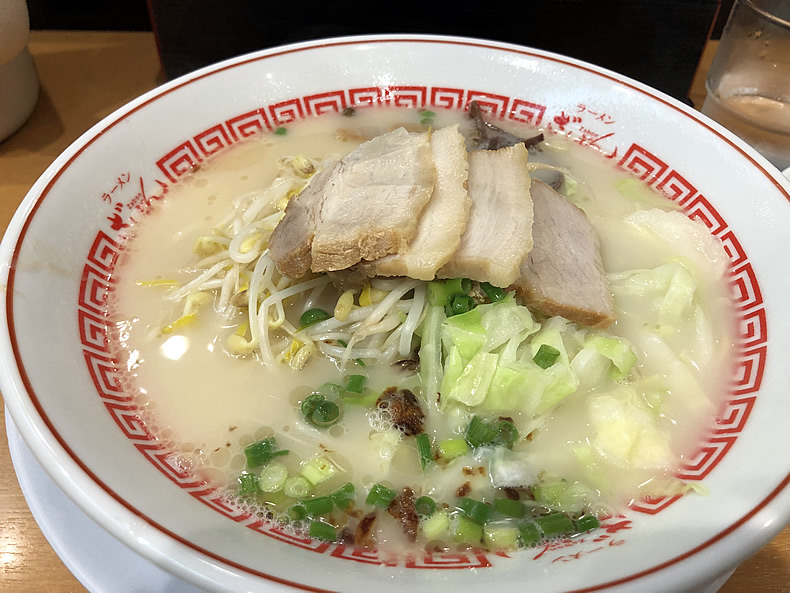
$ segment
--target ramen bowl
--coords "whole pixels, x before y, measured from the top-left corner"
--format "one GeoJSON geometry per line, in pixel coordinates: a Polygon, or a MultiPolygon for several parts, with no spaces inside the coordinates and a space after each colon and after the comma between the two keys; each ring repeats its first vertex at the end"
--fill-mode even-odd
{"type": "Polygon", "coordinates": [[[780,269],[790,258],[790,246],[784,238],[790,225],[790,184],[774,167],[734,135],[677,101],[621,75],[569,58],[528,48],[474,39],[427,36],[369,36],[308,42],[245,55],[193,73],[155,89],[104,119],[69,147],[31,188],[2,242],[3,282],[6,287],[2,337],[2,389],[6,404],[23,438],[55,482],[89,515],[126,545],[187,581],[215,591],[423,591],[432,593],[522,587],[543,591],[696,591],[714,583],[772,538],[790,520],[790,435],[785,425],[790,413],[790,381],[779,358],[790,346],[789,276],[780,269]],[[233,504],[191,473],[143,422],[113,354],[111,322],[105,312],[120,262],[129,228],[143,219],[152,200],[167,200],[169,190],[194,169],[252,135],[271,133],[290,123],[357,106],[431,110],[466,109],[474,101],[500,122],[526,123],[597,152],[624,173],[645,182],[716,236],[726,251],[735,330],[733,363],[721,372],[727,376],[723,403],[714,425],[678,474],[684,481],[704,483],[706,495],[665,496],[636,502],[589,534],[516,552],[494,553],[477,550],[414,553],[394,560],[375,551],[297,536],[233,504]]]}

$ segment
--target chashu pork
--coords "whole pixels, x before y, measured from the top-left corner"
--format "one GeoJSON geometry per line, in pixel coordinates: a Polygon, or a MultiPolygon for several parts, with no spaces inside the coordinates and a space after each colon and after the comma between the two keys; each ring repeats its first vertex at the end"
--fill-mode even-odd
{"type": "Polygon", "coordinates": [[[324,200],[326,184],[336,175],[340,162],[335,158],[325,162],[323,168],[313,176],[306,187],[289,201],[283,217],[273,231],[270,239],[269,254],[281,273],[291,278],[300,278],[310,270],[312,261],[311,254],[312,242],[316,232],[321,208],[324,200]]]}
{"type": "Polygon", "coordinates": [[[533,180],[531,191],[534,209],[533,248],[521,267],[521,276],[513,286],[529,308],[547,316],[558,315],[580,324],[600,328],[608,327],[615,319],[613,300],[602,264],[599,241],[595,229],[584,212],[548,185],[538,180],[533,180]]]}
{"type": "Polygon", "coordinates": [[[435,179],[429,132],[410,133],[401,127],[364,143],[334,165],[326,167],[316,175],[302,192],[290,200],[283,217],[273,232],[270,241],[270,254],[281,273],[292,278],[299,278],[309,271],[322,272],[346,269],[363,260],[372,260],[405,249],[416,233],[419,218],[430,199],[435,179]]]}
{"type": "Polygon", "coordinates": [[[530,178],[527,168],[528,153],[523,143],[497,150],[483,150],[470,152],[468,156],[469,164],[468,189],[472,204],[466,228],[461,238],[461,245],[448,263],[439,270],[437,276],[441,278],[463,277],[475,280],[488,282],[495,286],[508,287],[519,278],[521,264],[532,247],[533,208],[530,193],[530,178]]]}
{"type": "Polygon", "coordinates": [[[316,231],[312,241],[311,254],[311,268],[314,273],[345,269],[363,260],[375,260],[387,254],[397,253],[406,248],[416,234],[419,218],[429,201],[433,190],[435,175],[430,143],[430,133],[409,133],[402,127],[364,143],[341,161],[340,165],[327,184],[316,231]]]}
{"type": "Polygon", "coordinates": [[[458,131],[458,124],[436,130],[431,137],[431,150],[436,173],[436,180],[430,200],[420,218],[416,234],[409,244],[408,248],[396,254],[384,256],[366,267],[377,276],[403,276],[426,281],[433,280],[438,270],[449,261],[460,245],[462,234],[466,227],[471,204],[467,189],[468,163],[464,136],[458,131]]]}

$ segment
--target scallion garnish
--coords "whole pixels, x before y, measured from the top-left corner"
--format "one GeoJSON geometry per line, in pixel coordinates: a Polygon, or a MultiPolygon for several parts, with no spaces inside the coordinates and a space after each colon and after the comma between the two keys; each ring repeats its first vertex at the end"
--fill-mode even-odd
{"type": "Polygon", "coordinates": [[[309,536],[312,538],[332,542],[336,541],[337,537],[336,529],[332,526],[326,523],[319,521],[311,521],[309,528],[309,536]]]}
{"type": "Polygon", "coordinates": [[[415,507],[418,513],[423,516],[430,516],[434,514],[436,510],[436,503],[431,497],[427,496],[421,496],[415,500],[415,507]]]}
{"type": "Polygon", "coordinates": [[[334,491],[329,495],[332,499],[337,507],[341,509],[346,509],[353,501],[355,490],[355,488],[353,484],[349,482],[334,491]]]}
{"type": "Polygon", "coordinates": [[[296,521],[301,521],[307,517],[307,513],[303,505],[299,504],[290,506],[286,513],[289,519],[296,521]]]}
{"type": "Polygon", "coordinates": [[[419,433],[415,438],[421,466],[423,470],[429,465],[434,462],[433,454],[432,454],[430,437],[425,433],[419,433]]]}
{"type": "Polygon", "coordinates": [[[273,462],[266,465],[259,474],[258,485],[259,490],[265,493],[273,493],[282,490],[288,477],[288,470],[284,464],[277,462],[273,462]]]}
{"type": "Polygon", "coordinates": [[[247,446],[244,450],[245,456],[247,460],[247,466],[250,468],[256,468],[264,465],[271,461],[275,457],[287,454],[289,450],[280,450],[277,445],[274,437],[270,437],[247,446]]]}
{"type": "Polygon", "coordinates": [[[525,507],[519,500],[515,500],[504,498],[495,499],[493,503],[494,509],[499,513],[508,517],[520,518],[524,516],[525,512],[525,507]]]}
{"type": "Polygon", "coordinates": [[[333,425],[338,421],[340,414],[340,410],[337,404],[331,401],[325,399],[322,401],[317,403],[312,410],[309,421],[315,426],[324,428],[333,425]]]}
{"type": "Polygon", "coordinates": [[[519,434],[515,425],[509,420],[500,419],[494,423],[494,427],[497,431],[497,435],[492,444],[495,445],[503,445],[510,447],[518,440],[519,434]]]}
{"type": "Polygon", "coordinates": [[[547,344],[541,344],[541,345],[532,360],[540,367],[544,369],[547,369],[555,363],[560,355],[560,351],[553,347],[547,344]]]}
{"type": "Polygon", "coordinates": [[[518,439],[518,431],[514,424],[510,421],[505,419],[499,419],[492,423],[486,423],[474,415],[467,428],[465,435],[465,439],[469,446],[473,447],[490,446],[504,446],[511,447],[518,439]]]}
{"type": "Polygon", "coordinates": [[[273,133],[277,135],[285,135],[287,132],[287,128],[283,127],[279,127],[275,129],[273,133]]]}
{"type": "Polygon", "coordinates": [[[506,298],[507,294],[502,288],[496,287],[487,282],[481,282],[480,285],[481,288],[491,302],[499,302],[506,298]]]}
{"type": "Polygon", "coordinates": [[[301,504],[304,508],[308,516],[314,517],[323,515],[331,512],[334,507],[334,500],[329,496],[316,496],[316,497],[301,499],[301,504]]]}
{"type": "Polygon", "coordinates": [[[390,504],[397,494],[395,491],[379,483],[372,486],[366,498],[366,503],[375,506],[382,508],[388,508],[390,504]]]}
{"type": "Polygon", "coordinates": [[[449,317],[462,314],[472,310],[476,305],[474,299],[470,296],[466,294],[454,294],[450,299],[445,308],[446,315],[449,317]]]}
{"type": "Polygon", "coordinates": [[[490,444],[497,436],[497,430],[492,426],[484,422],[477,416],[473,416],[467,428],[465,435],[466,442],[473,448],[490,444]]]}
{"type": "Polygon", "coordinates": [[[332,315],[324,310],[319,308],[313,308],[305,311],[300,317],[300,328],[303,329],[326,319],[330,319],[332,315]]]}
{"type": "Polygon", "coordinates": [[[441,459],[448,460],[465,455],[469,452],[469,445],[465,439],[457,438],[450,439],[446,439],[440,442],[437,449],[438,454],[441,459]]]}
{"type": "Polygon", "coordinates": [[[445,307],[448,302],[449,294],[446,283],[441,281],[430,281],[427,285],[427,298],[429,305],[445,307]]]}
{"type": "Polygon", "coordinates": [[[598,519],[593,515],[583,515],[579,517],[575,523],[576,533],[584,533],[596,529],[600,527],[600,523],[598,519]]]}
{"type": "Polygon", "coordinates": [[[540,531],[534,522],[531,521],[527,521],[519,524],[518,529],[521,542],[524,547],[532,547],[539,543],[543,539],[540,531]]]}
{"type": "Polygon", "coordinates": [[[468,295],[472,287],[472,283],[470,279],[466,278],[453,278],[445,281],[447,293],[452,296],[457,294],[468,295]]]}
{"type": "Polygon", "coordinates": [[[487,522],[491,516],[493,508],[485,503],[466,497],[460,499],[457,506],[469,519],[481,525],[487,522]]]}
{"type": "Polygon", "coordinates": [[[310,483],[302,476],[295,476],[287,478],[283,486],[283,491],[286,496],[297,499],[304,498],[310,493],[311,487],[310,483]]]}
{"type": "Polygon", "coordinates": [[[307,422],[317,427],[324,428],[333,425],[338,421],[340,414],[340,408],[336,403],[327,399],[323,394],[318,393],[314,393],[304,399],[300,406],[300,411],[307,422]]]}
{"type": "Polygon", "coordinates": [[[575,528],[573,523],[569,517],[563,513],[552,513],[552,514],[536,517],[535,516],[534,521],[542,531],[547,538],[563,535],[568,535],[574,532],[575,528]]]}
{"type": "Polygon", "coordinates": [[[246,495],[255,494],[258,490],[258,474],[243,472],[237,478],[239,494],[243,496],[246,495]]]}
{"type": "Polygon", "coordinates": [[[360,394],[363,392],[367,378],[366,376],[362,375],[355,374],[348,376],[345,388],[346,391],[360,394]]]}
{"type": "Polygon", "coordinates": [[[463,515],[459,515],[456,520],[454,527],[454,538],[456,542],[465,543],[476,545],[481,542],[483,535],[483,526],[463,515]]]}

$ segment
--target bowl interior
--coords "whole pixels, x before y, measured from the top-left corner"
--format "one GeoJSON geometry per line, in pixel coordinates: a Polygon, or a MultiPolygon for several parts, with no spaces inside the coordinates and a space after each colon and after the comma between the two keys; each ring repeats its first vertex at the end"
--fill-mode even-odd
{"type": "Polygon", "coordinates": [[[150,92],[99,123],[64,153],[31,190],[2,243],[7,280],[2,393],[27,443],[60,485],[92,516],[137,550],[197,583],[223,589],[266,586],[312,590],[344,590],[372,585],[385,592],[411,587],[446,592],[475,581],[488,588],[528,577],[537,590],[595,590],[612,585],[648,591],[654,583],[700,583],[733,565],[765,541],[787,521],[787,513],[775,504],[790,479],[790,463],[785,456],[790,436],[783,426],[790,403],[784,396],[790,384],[775,355],[790,345],[790,314],[784,306],[790,283],[777,269],[790,255],[783,233],[790,225],[788,184],[769,164],[733,136],[682,105],[639,84],[593,66],[540,51],[469,39],[385,36],[333,40],[289,46],[238,58],[193,74],[150,92]],[[142,219],[150,202],[167,199],[168,190],[192,169],[253,134],[268,133],[282,125],[355,106],[448,109],[465,109],[473,100],[504,121],[526,122],[580,143],[656,189],[721,240],[728,254],[737,343],[725,404],[714,430],[681,472],[684,479],[703,482],[711,494],[644,500],[591,536],[510,555],[479,552],[423,555],[396,561],[375,553],[293,537],[228,503],[182,468],[139,419],[108,342],[113,331],[104,312],[129,225],[142,219]]]}

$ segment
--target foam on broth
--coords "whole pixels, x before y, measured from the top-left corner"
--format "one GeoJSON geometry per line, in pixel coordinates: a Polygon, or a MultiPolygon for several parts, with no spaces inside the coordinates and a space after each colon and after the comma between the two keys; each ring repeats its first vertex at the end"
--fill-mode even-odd
{"type": "MultiPolygon", "coordinates": [[[[470,457],[427,482],[422,473],[413,439],[404,439],[390,463],[371,453],[372,425],[368,409],[346,406],[341,423],[326,431],[309,426],[299,415],[299,402],[322,382],[340,383],[352,369],[339,370],[332,361],[315,355],[304,370],[295,371],[284,365],[265,366],[253,356],[235,357],[224,351],[223,329],[237,325],[243,319],[224,319],[209,306],[203,307],[195,323],[164,336],[160,330],[174,319],[177,307],[162,298],[167,288],[137,283],[165,280],[187,282],[196,257],[191,252],[196,240],[228,215],[235,198],[268,187],[278,172],[278,158],[301,153],[315,158],[348,153],[360,143],[359,137],[381,133],[402,120],[418,121],[413,112],[374,109],[357,111],[356,117],[328,116],[290,125],[286,134],[254,137],[215,158],[173,186],[167,196],[135,231],[116,270],[116,291],[109,311],[118,329],[118,356],[128,372],[126,380],[148,428],[181,458],[183,465],[232,494],[235,480],[246,464],[242,448],[255,441],[275,434],[279,446],[292,452],[282,459],[294,473],[301,462],[324,450],[343,472],[321,486],[323,493],[350,481],[363,493],[375,482],[385,482],[398,489],[407,485],[438,500],[451,500],[462,483],[470,482],[471,494],[485,498],[494,491],[485,472],[472,471],[480,465],[470,457]],[[351,131],[339,136],[338,128],[351,131]]],[[[676,255],[666,241],[647,239],[621,220],[625,214],[649,207],[673,208],[672,203],[630,179],[627,193],[615,189],[627,176],[593,151],[550,137],[543,151],[529,158],[561,165],[585,183],[577,187],[579,202],[598,231],[607,272],[654,267],[676,255]]],[[[662,411],[662,426],[670,435],[671,447],[679,461],[690,455],[717,409],[730,342],[727,292],[723,283],[700,287],[718,331],[714,352],[695,375],[705,391],[703,397],[672,393],[662,411]]],[[[573,450],[589,444],[589,420],[584,393],[572,394],[535,433],[526,454],[539,466],[570,480],[584,480],[573,450]]],[[[605,468],[612,491],[606,503],[615,509],[651,490],[649,485],[666,477],[662,472],[610,466],[605,468]]],[[[369,373],[371,388],[378,389],[413,382],[402,370],[388,366],[369,373]]],[[[377,525],[379,546],[388,542],[406,543],[402,532],[385,516],[377,525]]],[[[426,432],[441,439],[452,435],[452,430],[440,416],[427,410],[426,432]]],[[[433,125],[438,127],[459,119],[458,114],[440,113],[433,125]]],[[[629,331],[615,325],[612,332],[629,331]]]]}

